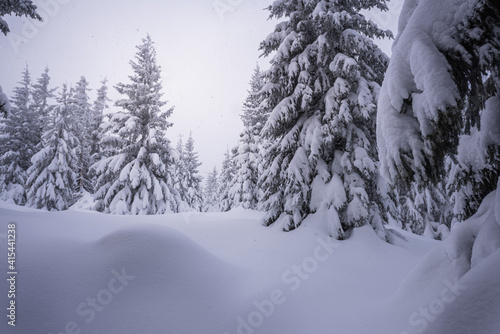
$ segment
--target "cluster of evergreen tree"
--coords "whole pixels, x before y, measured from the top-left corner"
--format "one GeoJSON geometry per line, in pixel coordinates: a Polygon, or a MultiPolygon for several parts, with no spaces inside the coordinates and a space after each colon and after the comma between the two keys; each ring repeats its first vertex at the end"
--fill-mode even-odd
{"type": "Polygon", "coordinates": [[[183,207],[180,211],[188,211],[193,208],[196,211],[203,211],[203,203],[202,178],[199,174],[198,168],[201,166],[197,153],[194,149],[194,141],[191,133],[185,144],[180,136],[177,145],[177,150],[178,156],[175,160],[174,167],[175,172],[174,177],[175,188],[178,192],[183,203],[183,207]]]}
{"type": "Polygon", "coordinates": [[[9,198],[19,205],[23,205],[27,202],[26,187],[28,177],[28,171],[32,165],[31,159],[43,146],[43,133],[48,116],[53,111],[48,102],[53,96],[54,90],[49,88],[50,79],[47,68],[36,83],[32,85],[30,72],[26,66],[19,84],[14,90],[14,95],[10,101],[11,107],[9,112],[0,122],[2,135],[0,139],[0,189],[2,193],[2,198],[9,198]]]}
{"type": "Polygon", "coordinates": [[[215,212],[220,211],[219,206],[219,184],[220,180],[219,179],[219,175],[216,167],[214,167],[212,171],[208,174],[203,192],[204,199],[203,206],[203,212],[215,212]]]}
{"type": "Polygon", "coordinates": [[[130,62],[133,72],[129,84],[120,83],[114,88],[125,97],[115,102],[120,111],[105,115],[109,100],[106,79],[98,90],[96,100],[92,104],[89,95],[89,84],[83,76],[74,87],[63,86],[56,98],[55,89],[49,88],[48,68],[33,85],[27,68],[23,71],[22,79],[15,89],[10,112],[1,120],[0,153],[0,192],[3,199],[11,200],[17,204],[50,210],[65,210],[86,192],[94,195],[95,210],[118,214],[153,214],[186,210],[201,210],[202,202],[201,178],[198,174],[199,163],[192,136],[177,153],[170,145],[165,133],[172,124],[167,120],[174,108],[164,109],[166,102],[162,101],[161,69],[156,63],[156,51],[149,35],[138,48],[135,60],[130,62]],[[176,173],[175,166],[183,173],[176,173]]]}
{"type": "MultiPolygon", "coordinates": [[[[105,117],[108,99],[106,81],[102,85],[93,104],[89,102],[87,81],[82,77],[74,88],[63,87],[53,106],[54,90],[49,88],[48,69],[33,85],[27,68],[10,103],[1,98],[0,109],[6,115],[1,121],[0,152],[0,190],[4,198],[39,208],[63,210],[84,192],[95,192],[95,210],[123,214],[149,214],[190,210],[225,211],[238,207],[265,211],[264,225],[280,224],[285,231],[296,229],[311,215],[319,215],[330,235],[339,239],[346,238],[352,228],[370,224],[382,240],[390,238],[383,224],[394,223],[414,232],[436,238],[445,237],[452,225],[471,216],[486,195],[497,187],[500,173],[500,71],[500,12],[493,0],[465,0],[454,3],[458,9],[448,18],[450,26],[437,26],[427,16],[447,16],[431,1],[405,1],[391,62],[372,40],[392,36],[365,17],[361,12],[373,9],[387,10],[386,0],[351,1],[347,0],[276,0],[269,8],[271,18],[282,20],[260,46],[264,56],[272,56],[268,71],[254,70],[241,116],[244,129],[236,146],[226,152],[220,173],[214,167],[202,189],[198,158],[191,134],[185,144],[181,137],[175,149],[166,136],[172,109],[163,109],[161,77],[153,43],[148,35],[131,63],[133,73],[128,84],[117,84],[116,89],[125,97],[114,104],[122,110],[105,117]]],[[[0,16],[9,9],[0,7],[0,16]]]]}
{"type": "MultiPolygon", "coordinates": [[[[455,4],[468,9],[457,12],[454,25],[447,30],[434,32],[427,40],[419,40],[426,29],[441,29],[416,22],[408,22],[415,8],[428,10],[430,3],[422,5],[407,0],[403,9],[398,40],[394,48],[396,57],[385,78],[389,60],[374,43],[372,39],[391,36],[359,13],[374,8],[387,11],[385,1],[307,1],[277,0],[268,8],[273,18],[286,18],[260,46],[264,56],[273,54],[269,71],[254,73],[242,116],[244,129],[237,146],[226,153],[219,178],[219,209],[225,211],[238,206],[265,211],[264,225],[280,223],[285,231],[298,228],[309,214],[321,213],[331,235],[341,239],[350,228],[370,223],[381,238],[388,238],[382,224],[392,223],[416,233],[435,238],[445,237],[453,223],[463,221],[475,213],[483,198],[497,187],[500,171],[499,98],[499,13],[492,1],[478,0],[455,4]],[[426,62],[415,60],[421,53],[412,55],[414,42],[429,46],[426,62]],[[378,113],[378,129],[376,129],[376,113],[382,81],[385,77],[378,113]]],[[[211,173],[211,185],[206,188],[212,190],[215,179],[211,173]]]]}
{"type": "Polygon", "coordinates": [[[93,107],[89,104],[88,83],[83,76],[73,89],[64,84],[60,92],[56,97],[56,88],[50,88],[50,79],[47,68],[33,85],[27,66],[22,74],[22,79],[14,90],[14,95],[11,101],[12,107],[9,113],[0,121],[1,127],[0,170],[1,176],[0,189],[2,198],[11,200],[17,204],[52,210],[64,210],[76,200],[84,190],[92,192],[92,181],[88,174],[92,153],[90,149],[93,139],[91,134],[99,130],[99,122],[92,123],[102,117],[104,108],[99,107],[106,99],[106,82],[102,86],[93,107]]]}
{"type": "Polygon", "coordinates": [[[382,224],[391,213],[380,199],[384,188],[378,173],[377,150],[375,144],[375,113],[379,87],[389,60],[371,39],[385,37],[389,35],[363,16],[359,11],[374,8],[387,9],[383,1],[354,2],[350,1],[301,1],[279,0],[269,7],[272,18],[288,18],[276,26],[275,30],[261,45],[264,57],[273,54],[270,69],[262,73],[257,69],[252,78],[250,94],[245,102],[243,117],[244,129],[238,146],[224,160],[220,185],[222,211],[237,206],[265,211],[264,225],[279,223],[286,231],[298,228],[309,214],[319,213],[324,216],[330,234],[342,240],[348,229],[370,223],[381,237],[386,238],[382,224]]]}
{"type": "Polygon", "coordinates": [[[260,190],[259,181],[261,165],[263,161],[262,156],[262,152],[266,142],[262,136],[261,133],[268,116],[268,112],[263,99],[262,90],[265,81],[262,70],[257,66],[252,74],[248,95],[243,104],[243,113],[241,117],[244,129],[240,136],[239,144],[226,153],[223,163],[219,182],[220,208],[223,212],[240,206],[246,209],[258,209],[262,194],[260,190]]]}

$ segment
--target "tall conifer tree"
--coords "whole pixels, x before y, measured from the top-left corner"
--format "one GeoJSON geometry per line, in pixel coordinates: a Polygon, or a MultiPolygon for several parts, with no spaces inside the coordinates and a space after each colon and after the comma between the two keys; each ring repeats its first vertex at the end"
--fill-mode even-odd
{"type": "Polygon", "coordinates": [[[35,208],[60,211],[68,208],[74,201],[75,188],[77,183],[78,159],[76,149],[80,144],[78,138],[75,134],[74,119],[75,115],[74,110],[74,105],[70,102],[71,98],[66,85],[64,85],[52,117],[42,138],[42,149],[32,157],[33,164],[28,171],[27,188],[27,205],[35,208]]]}
{"type": "Polygon", "coordinates": [[[181,183],[184,188],[183,191],[184,196],[183,200],[188,204],[190,208],[196,211],[201,211],[203,202],[201,183],[203,178],[199,175],[199,171],[198,169],[201,165],[198,158],[198,155],[194,148],[194,140],[191,133],[185,144],[182,158],[184,171],[182,175],[183,179],[181,183]]]}
{"type": "Polygon", "coordinates": [[[260,180],[264,191],[263,208],[267,212],[263,223],[270,225],[277,222],[282,224],[284,230],[292,230],[300,226],[309,214],[320,211],[325,215],[330,235],[342,239],[348,229],[370,223],[381,238],[385,238],[385,232],[382,225],[383,217],[377,198],[378,171],[375,141],[375,111],[379,88],[389,59],[373,42],[372,38],[382,38],[389,35],[363,16],[360,11],[375,8],[387,10],[385,0],[355,1],[311,1],[277,0],[269,8],[272,18],[288,18],[275,26],[275,31],[260,45],[265,56],[275,53],[271,61],[271,68],[265,75],[267,81],[263,91],[267,96],[266,103],[273,109],[263,129],[263,134],[271,143],[265,154],[264,172],[260,180]]]}
{"type": "Polygon", "coordinates": [[[90,100],[88,93],[90,90],[88,87],[89,84],[85,77],[82,76],[74,88],[72,96],[72,100],[74,115],[74,126],[80,143],[77,148],[78,162],[79,167],[78,170],[76,192],[80,194],[84,191],[93,192],[93,186],[89,175],[89,171],[91,160],[91,147],[92,123],[93,115],[90,100]]]}
{"type": "Polygon", "coordinates": [[[174,191],[171,172],[172,164],[170,142],[165,136],[168,128],[172,125],[167,119],[172,113],[173,108],[161,109],[167,103],[161,100],[162,95],[161,72],[156,62],[156,50],[149,34],[136,49],[135,61],[130,61],[133,71],[133,75],[129,77],[131,82],[127,84],[121,83],[116,86],[117,91],[126,97],[114,103],[117,107],[121,107],[124,111],[114,114],[107,127],[110,134],[102,139],[103,144],[113,146],[108,152],[117,152],[112,156],[105,158],[93,165],[97,178],[97,190],[95,197],[97,210],[117,214],[156,214],[177,211],[179,200],[178,193],[174,191]]]}
{"type": "Polygon", "coordinates": [[[252,76],[250,83],[250,89],[247,97],[243,105],[243,113],[241,116],[243,123],[244,129],[240,136],[237,154],[234,161],[236,173],[230,183],[228,195],[231,202],[231,207],[241,206],[246,209],[257,209],[260,196],[260,191],[258,186],[259,168],[261,161],[260,153],[263,145],[261,135],[261,131],[267,119],[267,109],[263,107],[261,91],[264,85],[261,69],[257,66],[252,76]]]}
{"type": "Polygon", "coordinates": [[[212,171],[208,175],[204,190],[203,199],[204,199],[204,203],[203,212],[214,212],[219,211],[219,196],[218,191],[219,185],[218,172],[215,166],[212,171]]]}
{"type": "Polygon", "coordinates": [[[3,193],[2,198],[6,200],[11,200],[17,204],[22,205],[26,203],[25,185],[27,178],[27,172],[31,165],[31,159],[38,149],[41,139],[38,116],[34,111],[32,107],[32,96],[31,77],[27,66],[22,73],[22,78],[18,85],[14,90],[14,95],[12,99],[12,108],[8,116],[1,121],[0,152],[0,173],[2,176],[2,185],[0,189],[3,193]]]}

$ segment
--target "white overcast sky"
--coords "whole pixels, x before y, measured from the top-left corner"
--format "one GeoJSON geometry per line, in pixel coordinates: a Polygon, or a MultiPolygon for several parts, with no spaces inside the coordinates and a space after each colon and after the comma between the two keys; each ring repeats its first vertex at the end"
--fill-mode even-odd
{"type": "MultiPolygon", "coordinates": [[[[115,101],[119,96],[113,87],[119,82],[127,83],[132,72],[129,64],[136,52],[135,46],[141,43],[142,38],[149,33],[156,45],[158,62],[162,69],[164,99],[169,101],[168,106],[176,106],[171,120],[175,125],[167,131],[169,138],[174,146],[180,133],[186,138],[192,132],[202,165],[200,169],[203,176],[215,166],[219,169],[226,148],[236,145],[242,128],[240,117],[242,104],[247,94],[248,84],[253,70],[257,63],[265,70],[268,66],[268,59],[259,58],[259,44],[274,28],[275,22],[268,21],[268,11],[264,10],[273,0],[180,0],[176,1],[154,0],[34,0],[45,20],[42,24],[29,19],[4,17],[12,29],[8,37],[0,36],[0,84],[7,95],[12,97],[12,90],[20,79],[23,68],[28,64],[34,82],[45,67],[49,66],[52,86],[59,86],[63,83],[74,84],[83,76],[90,82],[92,100],[102,78],[107,78],[111,97],[115,101]]],[[[391,13],[375,14],[374,20],[384,28],[396,31],[397,15],[404,0],[395,0],[390,3],[391,13]]],[[[389,54],[390,42],[384,42],[382,48],[389,54]]],[[[111,111],[117,109],[111,105],[111,111]]]]}

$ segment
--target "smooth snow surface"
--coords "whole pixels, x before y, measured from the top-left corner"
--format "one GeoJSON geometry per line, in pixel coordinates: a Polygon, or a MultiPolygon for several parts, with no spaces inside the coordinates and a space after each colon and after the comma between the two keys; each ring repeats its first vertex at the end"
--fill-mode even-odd
{"type": "Polygon", "coordinates": [[[451,333],[456,334],[477,333],[492,334],[500,332],[500,227],[494,213],[500,209],[500,200],[495,191],[484,199],[477,213],[454,229],[448,238],[430,251],[421,262],[403,281],[398,290],[391,298],[383,312],[399,312],[407,315],[401,319],[407,330],[400,333],[426,333],[431,334],[451,333]]]}
{"type": "MultiPolygon", "coordinates": [[[[16,287],[17,320],[15,329],[7,324],[5,306],[0,325],[0,333],[58,334],[63,333],[149,334],[160,333],[270,333],[315,334],[410,333],[416,329],[408,319],[412,312],[419,312],[419,307],[431,303],[447,285],[459,280],[459,296],[427,326],[428,333],[498,333],[500,256],[494,233],[498,233],[499,225],[493,226],[496,197],[493,193],[467,227],[465,222],[446,241],[441,243],[395,230],[402,237],[394,237],[394,246],[381,241],[369,226],[355,229],[347,241],[338,241],[327,237],[325,224],[318,223],[319,216],[308,218],[300,229],[286,233],[275,227],[263,227],[259,223],[262,214],[239,208],[227,213],[185,213],[150,216],[115,216],[86,211],[87,198],[66,212],[45,212],[0,202],[0,241],[2,253],[6,255],[7,223],[17,223],[16,257],[18,273],[16,287]],[[459,329],[471,323],[482,331],[459,329]],[[449,322],[453,322],[456,330],[448,332],[449,322]],[[481,236],[482,228],[490,232],[481,236]]],[[[4,306],[8,287],[6,279],[0,281],[0,290],[4,306]]],[[[0,265],[0,272],[7,273],[7,255],[0,265]]]]}

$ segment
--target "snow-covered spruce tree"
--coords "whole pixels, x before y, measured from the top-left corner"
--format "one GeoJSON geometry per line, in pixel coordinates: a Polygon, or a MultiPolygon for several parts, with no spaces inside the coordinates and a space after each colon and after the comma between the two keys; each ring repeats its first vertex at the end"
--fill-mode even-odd
{"type": "Polygon", "coordinates": [[[37,120],[38,124],[40,143],[41,145],[41,138],[43,134],[50,119],[49,115],[54,106],[50,104],[50,100],[55,97],[56,88],[49,88],[50,82],[49,69],[46,67],[44,71],[38,79],[36,83],[32,85],[32,102],[30,107],[37,120]]]}
{"type": "Polygon", "coordinates": [[[259,66],[257,65],[252,75],[250,82],[250,88],[248,91],[248,95],[243,104],[243,113],[241,118],[245,127],[253,129],[257,137],[256,139],[261,140],[258,137],[268,118],[268,111],[263,104],[263,96],[261,91],[265,83],[265,79],[259,66]]]}
{"type": "MultiPolygon", "coordinates": [[[[481,125],[482,130],[478,131],[477,127],[472,128],[470,135],[461,135],[459,145],[458,154],[455,160],[448,162],[447,189],[453,209],[453,217],[451,225],[465,221],[477,211],[482,201],[486,196],[497,188],[495,181],[498,180],[500,172],[500,132],[499,127],[495,128],[495,122],[498,126],[498,121],[493,121],[492,126],[485,124],[481,125]],[[489,144],[487,137],[493,138],[496,137],[496,143],[489,144]],[[483,135],[489,132],[494,136],[483,135]],[[486,126],[489,130],[484,131],[486,126]]],[[[496,107],[499,111],[500,104],[496,107]]],[[[500,113],[496,116],[500,118],[500,113]]],[[[490,102],[495,100],[489,99],[490,102]]]]}
{"type": "Polygon", "coordinates": [[[186,196],[186,192],[187,186],[184,182],[186,181],[185,172],[186,174],[186,169],[184,165],[184,143],[182,138],[184,135],[180,134],[176,146],[175,155],[173,155],[173,179],[172,179],[174,190],[178,193],[180,198],[180,201],[177,212],[186,212],[192,210],[189,205],[185,200],[186,196]]]}
{"type": "Polygon", "coordinates": [[[343,240],[347,229],[370,223],[382,239],[387,238],[382,223],[384,218],[377,192],[378,174],[375,140],[375,117],[376,101],[388,60],[387,56],[373,43],[372,39],[386,37],[391,33],[383,31],[362,15],[360,11],[375,8],[387,10],[385,1],[376,0],[370,1],[311,1],[279,0],[269,7],[272,18],[288,17],[287,21],[282,21],[261,45],[264,56],[276,52],[271,61],[271,68],[265,74],[267,82],[263,90],[267,97],[267,104],[273,108],[262,134],[272,142],[266,152],[264,170],[260,181],[264,191],[263,208],[267,213],[264,219],[265,226],[279,221],[284,230],[292,230],[300,226],[309,214],[320,211],[326,218],[330,235],[343,240]]]}
{"type": "Polygon", "coordinates": [[[215,212],[219,211],[219,196],[218,192],[219,184],[218,173],[216,167],[214,166],[213,170],[209,173],[205,184],[203,197],[204,201],[203,210],[205,212],[215,212]]]}
{"type": "Polygon", "coordinates": [[[134,74],[130,78],[131,83],[126,84],[120,83],[115,87],[119,93],[127,96],[114,104],[124,110],[113,115],[107,127],[110,133],[101,140],[102,145],[109,145],[113,147],[108,152],[116,151],[115,155],[103,159],[92,166],[97,176],[97,190],[94,197],[96,202],[95,206],[97,210],[115,214],[158,214],[177,211],[179,199],[177,193],[173,191],[172,177],[170,171],[172,162],[170,142],[165,136],[166,131],[172,124],[166,120],[172,114],[173,108],[161,111],[166,102],[161,100],[162,95],[161,72],[156,62],[156,53],[153,42],[148,35],[137,48],[135,60],[130,62],[134,74]]]}
{"type": "MultiPolygon", "coordinates": [[[[500,11],[496,2],[492,1],[474,1],[474,6],[459,26],[459,41],[470,54],[462,57],[466,60],[473,59],[468,65],[467,72],[481,70],[482,77],[474,72],[475,79],[468,78],[470,92],[466,99],[465,133],[460,138],[457,159],[451,165],[448,177],[448,188],[454,208],[454,223],[464,221],[475,213],[483,199],[492,191],[497,188],[497,181],[500,175],[500,70],[498,66],[500,60],[500,11]],[[480,109],[479,113],[474,111],[480,109]]],[[[464,81],[459,81],[460,85],[465,85],[464,81]]]]}
{"type": "Polygon", "coordinates": [[[267,111],[262,105],[262,95],[260,92],[264,85],[262,73],[257,65],[250,82],[250,89],[247,97],[243,105],[243,115],[241,115],[244,127],[243,131],[240,135],[237,154],[235,158],[236,173],[230,183],[228,196],[231,203],[231,207],[241,206],[246,209],[257,209],[260,193],[258,186],[258,168],[261,160],[260,151],[262,146],[261,131],[267,119],[267,111]]]}
{"type": "MultiPolygon", "coordinates": [[[[99,153],[97,154],[95,162],[91,165],[90,172],[93,177],[95,177],[95,170],[93,167],[96,163],[106,158],[117,155],[121,152],[121,145],[117,142],[118,138],[117,132],[118,132],[120,128],[124,126],[124,122],[116,117],[117,113],[107,113],[103,115],[103,119],[101,124],[99,128],[99,153]]],[[[94,187],[96,184],[94,181],[94,187]]]]}
{"type": "Polygon", "coordinates": [[[253,133],[250,129],[246,128],[240,135],[240,141],[237,148],[237,153],[233,160],[236,167],[236,172],[229,184],[228,193],[228,199],[230,202],[230,207],[232,208],[241,206],[246,209],[254,209],[257,207],[258,199],[258,189],[257,185],[258,177],[258,158],[256,154],[258,151],[254,142],[253,133]]]}
{"type": "Polygon", "coordinates": [[[238,147],[236,146],[229,151],[229,148],[224,156],[224,159],[222,163],[222,168],[219,177],[219,200],[220,210],[223,212],[228,211],[233,208],[232,203],[229,196],[230,187],[231,183],[235,176],[237,172],[236,166],[235,159],[238,153],[238,147]]]}
{"type": "Polygon", "coordinates": [[[445,181],[454,205],[454,221],[462,221],[472,214],[487,193],[496,188],[500,167],[499,159],[500,135],[499,96],[500,78],[498,66],[500,59],[500,18],[498,6],[494,1],[483,0],[439,1],[426,0],[418,2],[406,1],[401,13],[398,36],[393,47],[393,55],[380,93],[377,134],[383,176],[401,189],[416,186],[423,190],[435,187],[445,181]],[[446,168],[447,157],[451,157],[451,167],[446,168]],[[447,182],[447,172],[451,172],[447,182]]]}
{"type": "Polygon", "coordinates": [[[11,200],[17,204],[22,205],[26,203],[25,186],[27,175],[27,171],[31,165],[31,159],[37,151],[41,139],[39,129],[37,116],[31,107],[32,103],[31,94],[31,79],[27,66],[22,73],[22,77],[18,87],[14,88],[14,95],[12,99],[12,108],[7,118],[1,119],[0,153],[0,172],[3,184],[2,187],[3,192],[1,197],[6,200],[11,200]]]}
{"type": "Polygon", "coordinates": [[[417,234],[436,239],[444,239],[449,233],[452,217],[452,209],[450,204],[446,195],[445,186],[442,182],[435,185],[420,185],[413,181],[409,187],[405,187],[400,189],[397,188],[393,189],[398,203],[398,219],[401,223],[402,228],[417,234]]]}
{"type": "Polygon", "coordinates": [[[182,160],[182,164],[184,169],[184,173],[182,173],[182,179],[181,183],[183,188],[181,199],[187,203],[192,210],[201,211],[203,203],[202,191],[201,186],[202,178],[199,174],[199,170],[198,169],[201,164],[198,159],[198,155],[194,148],[194,141],[191,132],[183,149],[182,160]]]}
{"type": "Polygon", "coordinates": [[[107,103],[111,101],[110,100],[107,95],[108,92],[107,79],[104,79],[101,83],[101,87],[97,91],[97,96],[95,100],[91,109],[91,115],[89,132],[90,150],[90,165],[92,165],[103,158],[103,153],[100,146],[100,142],[103,136],[101,125],[103,124],[104,120],[104,110],[109,108],[107,103]]]}
{"type": "Polygon", "coordinates": [[[6,15],[26,16],[36,20],[43,21],[40,15],[36,11],[37,7],[32,0],[7,0],[0,2],[0,30],[5,36],[10,31],[7,23],[1,18],[6,15]]]}
{"type": "Polygon", "coordinates": [[[74,125],[79,142],[79,146],[77,147],[78,167],[76,193],[81,195],[83,191],[93,192],[93,185],[89,175],[89,171],[91,160],[91,143],[92,127],[91,127],[93,115],[89,99],[88,93],[90,90],[86,78],[82,76],[73,90],[71,101],[73,105],[74,119],[74,125]]]}
{"type": "Polygon", "coordinates": [[[39,152],[34,155],[32,159],[32,165],[28,171],[28,178],[26,183],[27,189],[27,206],[49,210],[65,210],[74,202],[74,190],[77,182],[78,158],[76,152],[76,148],[79,144],[78,139],[74,132],[73,121],[74,115],[72,103],[69,102],[71,98],[66,85],[63,85],[61,93],[58,99],[58,103],[53,112],[52,120],[48,123],[46,131],[43,135],[42,148],[39,152]]]}

